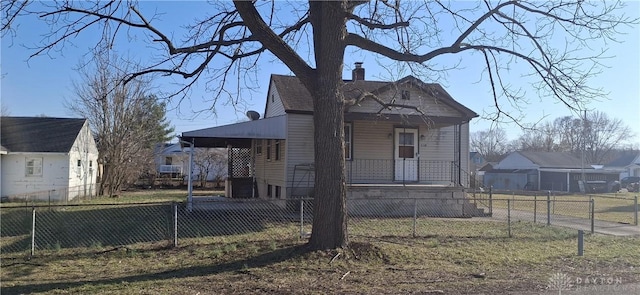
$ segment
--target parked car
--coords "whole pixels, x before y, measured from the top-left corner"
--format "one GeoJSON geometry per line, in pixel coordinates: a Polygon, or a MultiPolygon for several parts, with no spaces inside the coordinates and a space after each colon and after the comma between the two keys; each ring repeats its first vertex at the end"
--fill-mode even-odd
{"type": "Polygon", "coordinates": [[[637,192],[640,185],[640,177],[636,176],[631,176],[629,177],[624,177],[620,182],[621,188],[625,188],[629,191],[635,191],[637,192]]]}

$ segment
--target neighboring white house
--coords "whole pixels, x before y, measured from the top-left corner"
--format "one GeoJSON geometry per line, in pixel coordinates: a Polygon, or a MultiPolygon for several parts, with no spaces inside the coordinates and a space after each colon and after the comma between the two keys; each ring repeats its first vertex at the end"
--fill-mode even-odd
{"type": "MultiPolygon", "coordinates": [[[[156,145],[154,152],[156,170],[159,177],[176,178],[184,178],[188,176],[189,166],[189,159],[190,147],[182,147],[177,143],[162,143],[156,145]]],[[[195,148],[194,153],[193,173],[194,181],[201,180],[201,174],[206,172],[201,170],[208,169],[205,181],[213,181],[217,178],[225,179],[226,175],[226,158],[223,151],[217,149],[195,148]],[[215,157],[213,156],[221,154],[221,157],[215,157]]]]}
{"type": "MultiPolygon", "coordinates": [[[[446,203],[443,199],[435,203],[443,216],[460,215],[467,203],[463,200],[469,179],[469,121],[478,115],[456,101],[438,84],[425,83],[414,77],[408,76],[397,81],[367,81],[361,64],[356,64],[351,80],[344,80],[343,92],[346,98],[355,99],[365,92],[374,93],[379,99],[404,107],[383,108],[375,100],[365,100],[347,109],[344,115],[345,125],[346,173],[349,199],[406,197],[411,198],[450,198],[446,203]],[[416,112],[416,108],[423,110],[423,114],[416,112]]],[[[296,76],[271,75],[263,119],[258,119],[255,112],[248,114],[252,121],[186,132],[181,135],[183,140],[194,143],[196,147],[227,147],[229,155],[229,173],[227,187],[227,196],[237,198],[294,198],[312,196],[314,183],[314,145],[313,102],[310,94],[296,76]]]]}
{"type": "Polygon", "coordinates": [[[61,201],[69,200],[82,195],[94,195],[96,188],[98,151],[87,120],[74,118],[22,117],[1,117],[0,126],[1,126],[0,141],[2,148],[0,155],[1,168],[0,193],[3,198],[23,198],[61,201]]]}
{"type": "Polygon", "coordinates": [[[620,172],[619,178],[622,179],[626,177],[633,176],[640,176],[640,151],[629,151],[605,165],[606,168],[619,170],[620,172]]]}
{"type": "Polygon", "coordinates": [[[157,172],[159,177],[179,178],[186,174],[188,170],[188,165],[189,149],[187,148],[183,149],[178,143],[162,143],[156,145],[154,152],[155,163],[157,172]]]}

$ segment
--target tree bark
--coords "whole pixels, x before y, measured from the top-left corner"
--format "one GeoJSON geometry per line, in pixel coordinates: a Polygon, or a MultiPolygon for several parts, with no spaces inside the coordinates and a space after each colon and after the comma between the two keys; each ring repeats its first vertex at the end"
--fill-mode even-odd
{"type": "Polygon", "coordinates": [[[330,249],[348,246],[346,200],[346,193],[344,151],[344,98],[341,90],[342,82],[342,70],[344,59],[346,28],[346,20],[344,16],[346,2],[312,2],[310,4],[310,20],[313,25],[313,35],[315,51],[316,67],[314,86],[309,91],[312,95],[314,103],[314,132],[315,170],[314,213],[312,234],[309,243],[310,249],[330,249]]]}

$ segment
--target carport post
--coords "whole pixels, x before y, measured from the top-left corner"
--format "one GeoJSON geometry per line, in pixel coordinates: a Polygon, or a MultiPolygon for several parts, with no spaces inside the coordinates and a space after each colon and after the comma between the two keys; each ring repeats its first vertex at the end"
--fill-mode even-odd
{"type": "Polygon", "coordinates": [[[174,202],[172,203],[173,211],[173,245],[174,247],[178,247],[178,207],[176,202],[174,202]]]}
{"type": "Polygon", "coordinates": [[[551,192],[549,191],[548,190],[547,197],[547,224],[548,226],[551,225],[551,203],[550,196],[551,192]]]}

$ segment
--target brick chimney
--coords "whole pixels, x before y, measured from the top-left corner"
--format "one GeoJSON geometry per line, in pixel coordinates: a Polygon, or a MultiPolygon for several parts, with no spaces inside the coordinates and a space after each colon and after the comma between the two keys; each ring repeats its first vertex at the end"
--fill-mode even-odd
{"type": "Polygon", "coordinates": [[[365,80],[365,70],[362,66],[363,62],[355,62],[355,67],[352,71],[352,79],[353,81],[360,80],[365,80]]]}

